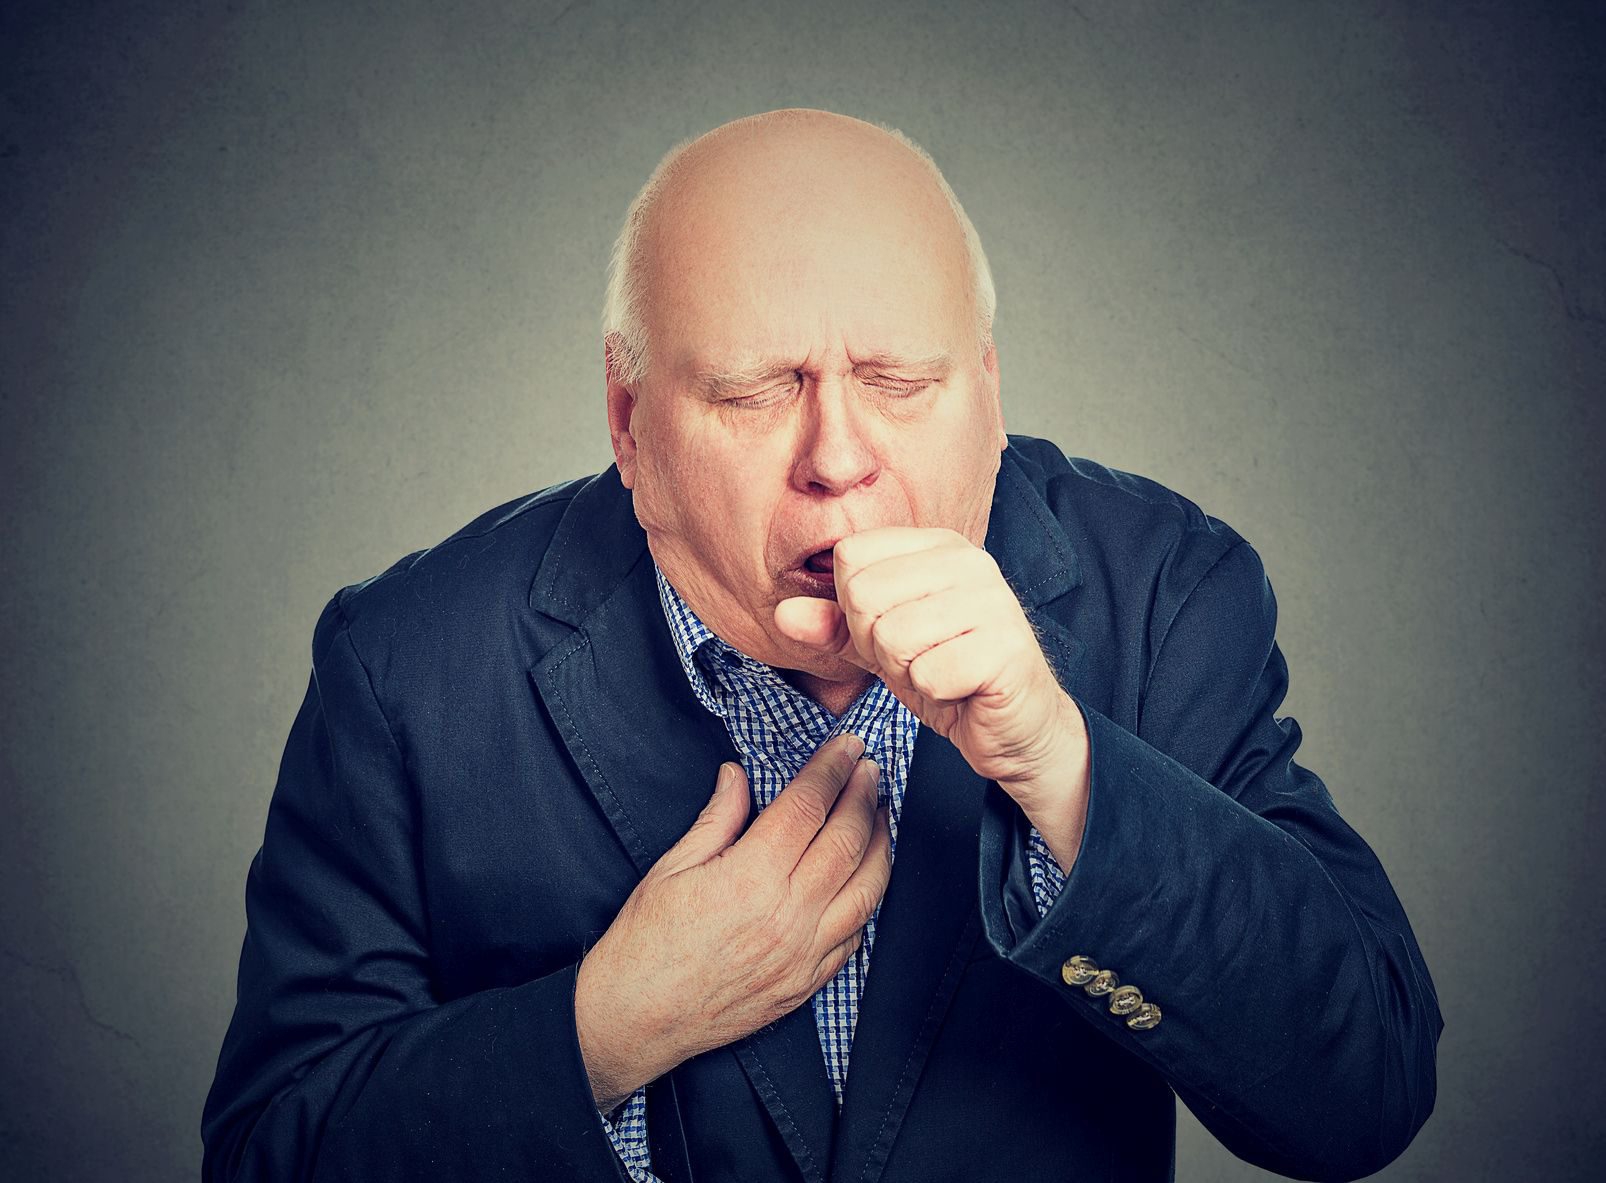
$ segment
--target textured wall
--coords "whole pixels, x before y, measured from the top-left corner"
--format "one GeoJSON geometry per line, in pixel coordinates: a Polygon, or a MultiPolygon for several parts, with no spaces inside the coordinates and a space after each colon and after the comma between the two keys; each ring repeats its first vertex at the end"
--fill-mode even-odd
{"type": "MultiPolygon", "coordinates": [[[[1438,1111],[1387,1179],[1575,1179],[1606,1157],[1601,1005],[1602,637],[1603,392],[1606,388],[1606,113],[1600,21],[1538,6],[1122,3],[634,6],[618,1],[369,4],[11,3],[1,19],[0,198],[4,210],[1,298],[0,792],[0,1175],[33,1180],[166,1180],[196,1174],[200,1109],[232,1003],[244,886],[287,730],[305,685],[312,622],[332,591],[444,536],[484,507],[608,462],[596,320],[606,251],[627,200],[671,142],[737,115],[790,104],[827,107],[900,125],[942,162],[988,244],[1001,294],[998,338],[1010,426],[1185,492],[1257,545],[1277,591],[1303,755],[1392,873],[1434,974],[1445,1012],[1438,1111]]],[[[1181,1110],[1181,1180],[1263,1178],[1219,1147],[1181,1110]]]]}

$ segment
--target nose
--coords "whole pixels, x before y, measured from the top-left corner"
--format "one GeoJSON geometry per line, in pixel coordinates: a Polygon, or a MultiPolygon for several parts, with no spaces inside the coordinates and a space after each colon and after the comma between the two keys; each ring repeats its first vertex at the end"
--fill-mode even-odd
{"type": "Polygon", "coordinates": [[[879,473],[880,463],[860,407],[856,405],[855,396],[842,381],[827,380],[815,383],[806,400],[802,432],[793,472],[793,484],[801,491],[815,495],[840,495],[861,485],[872,485],[879,473]]]}

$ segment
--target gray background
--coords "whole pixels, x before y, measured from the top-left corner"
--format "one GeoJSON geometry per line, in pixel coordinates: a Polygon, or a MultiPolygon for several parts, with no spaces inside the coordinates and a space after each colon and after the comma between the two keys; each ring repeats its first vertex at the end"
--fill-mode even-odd
{"type": "MultiPolygon", "coordinates": [[[[197,1174],[199,1113],[232,1002],[244,886],[288,728],[306,683],[312,622],[332,591],[441,538],[487,506],[608,463],[597,320],[606,251],[627,201],[671,142],[741,114],[786,105],[820,105],[898,125],[932,150],[975,218],[997,271],[1001,365],[1010,427],[1173,486],[1240,530],[1262,554],[1278,596],[1302,754],[1381,858],[1412,918],[1445,1010],[1437,1112],[1387,1179],[1580,1179],[1606,1159],[1601,1008],[1602,564],[1606,254],[1600,21],[1538,6],[1267,4],[655,6],[476,2],[7,5],[0,191],[4,206],[0,755],[0,1174],[35,1180],[173,1180],[197,1174]]],[[[1180,1180],[1264,1178],[1223,1151],[1180,1106],[1180,1180]]]]}

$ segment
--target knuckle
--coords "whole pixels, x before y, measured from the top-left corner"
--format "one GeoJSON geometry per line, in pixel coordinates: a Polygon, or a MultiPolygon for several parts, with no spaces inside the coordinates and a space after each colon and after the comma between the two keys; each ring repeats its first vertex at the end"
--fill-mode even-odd
{"type": "Polygon", "coordinates": [[[943,698],[944,680],[936,658],[923,654],[909,664],[907,676],[910,683],[922,696],[939,700],[943,698]]]}
{"type": "Polygon", "coordinates": [[[811,966],[796,963],[787,967],[786,972],[778,977],[770,995],[774,999],[778,1017],[795,1009],[810,999],[816,988],[811,966]]]}
{"type": "Polygon", "coordinates": [[[785,798],[783,814],[789,830],[804,831],[811,834],[818,831],[828,815],[832,797],[827,795],[827,783],[824,777],[812,777],[807,770],[794,779],[770,807],[781,804],[781,798],[785,798]]]}
{"type": "Polygon", "coordinates": [[[807,795],[825,799],[817,804],[827,809],[836,792],[858,761],[847,744],[833,740],[816,750],[791,784],[798,786],[807,795]]]}
{"type": "Polygon", "coordinates": [[[812,785],[808,786],[811,791],[799,795],[795,810],[797,824],[801,827],[805,827],[810,834],[817,833],[826,822],[834,795],[828,795],[823,786],[812,785]]]}
{"type": "Polygon", "coordinates": [[[854,914],[859,921],[861,928],[873,916],[881,898],[881,893],[868,885],[855,891],[854,914]]]}
{"type": "Polygon", "coordinates": [[[805,997],[811,997],[833,979],[851,955],[851,948],[839,945],[826,954],[808,976],[804,989],[805,997]]]}
{"type": "Polygon", "coordinates": [[[871,626],[869,639],[876,651],[883,653],[901,662],[906,662],[910,655],[906,623],[898,609],[894,609],[877,618],[871,626]]]}
{"type": "Polygon", "coordinates": [[[850,960],[863,944],[863,931],[862,927],[849,938],[837,946],[832,952],[827,961],[829,969],[829,976],[834,976],[848,960],[850,960]]]}
{"type": "Polygon", "coordinates": [[[847,824],[838,824],[822,832],[820,840],[824,848],[823,853],[831,870],[844,877],[857,867],[862,857],[863,845],[860,834],[847,824]]]}

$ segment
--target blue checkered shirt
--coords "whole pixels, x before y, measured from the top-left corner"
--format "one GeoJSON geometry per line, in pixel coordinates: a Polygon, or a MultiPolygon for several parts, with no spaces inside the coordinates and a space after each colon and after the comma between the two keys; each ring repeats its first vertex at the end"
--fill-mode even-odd
{"type": "MultiPolygon", "coordinates": [[[[881,771],[877,792],[888,811],[894,858],[902,802],[919,723],[879,678],[837,719],[787,682],[775,669],[744,655],[713,634],[689,608],[655,566],[661,602],[682,667],[701,705],[722,719],[740,756],[758,809],[763,810],[800,771],[813,752],[834,736],[851,731],[865,741],[865,757],[875,760],[881,771]]],[[[828,1075],[840,1109],[858,1010],[875,936],[879,905],[865,928],[862,945],[811,1001],[828,1075]]],[[[651,1171],[644,1086],[625,1101],[613,1121],[602,1119],[614,1147],[634,1183],[660,1183],[651,1171]]],[[[1028,854],[1038,911],[1046,913],[1063,884],[1064,874],[1034,826],[1029,833],[1028,854]]]]}

